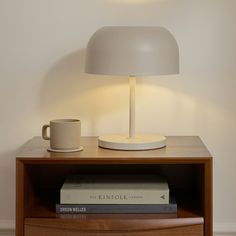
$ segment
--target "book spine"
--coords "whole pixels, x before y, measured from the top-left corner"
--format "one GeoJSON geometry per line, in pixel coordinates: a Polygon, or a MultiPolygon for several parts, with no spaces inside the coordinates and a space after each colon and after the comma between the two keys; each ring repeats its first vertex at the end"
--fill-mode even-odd
{"type": "Polygon", "coordinates": [[[60,198],[60,203],[63,204],[169,204],[169,190],[138,190],[140,191],[132,190],[128,191],[128,190],[100,190],[83,190],[65,189],[61,189],[60,198]]]}
{"type": "Polygon", "coordinates": [[[111,213],[111,214],[116,213],[147,213],[158,213],[162,214],[175,213],[177,212],[177,205],[175,204],[158,204],[152,205],[154,204],[146,205],[108,205],[80,204],[57,204],[56,207],[56,213],[71,214],[76,214],[91,213],[95,214],[98,213],[102,214],[111,213]]]}

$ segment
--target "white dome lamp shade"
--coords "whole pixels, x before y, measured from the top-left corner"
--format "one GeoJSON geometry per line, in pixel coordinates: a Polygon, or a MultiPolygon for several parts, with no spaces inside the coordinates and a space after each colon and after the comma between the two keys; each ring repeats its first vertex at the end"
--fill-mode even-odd
{"type": "Polygon", "coordinates": [[[104,27],[95,32],[90,39],[87,46],[86,55],[86,65],[85,72],[90,74],[111,75],[116,75],[129,76],[130,92],[129,131],[129,135],[125,136],[119,135],[106,135],[98,137],[98,146],[105,148],[119,150],[145,150],[166,147],[166,137],[159,135],[135,135],[135,92],[136,76],[166,75],[179,73],[179,49],[176,41],[169,31],[162,27],[140,27],[116,26],[114,27],[104,27]]]}

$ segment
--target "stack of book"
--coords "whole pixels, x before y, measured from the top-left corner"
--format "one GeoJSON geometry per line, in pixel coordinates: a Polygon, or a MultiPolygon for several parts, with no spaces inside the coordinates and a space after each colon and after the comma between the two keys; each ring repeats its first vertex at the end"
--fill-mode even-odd
{"type": "Polygon", "coordinates": [[[60,204],[56,204],[56,212],[59,213],[103,213],[162,213],[177,213],[177,205],[173,198],[169,197],[169,189],[167,181],[162,177],[155,175],[74,175],[68,177],[64,183],[60,191],[60,204]]]}

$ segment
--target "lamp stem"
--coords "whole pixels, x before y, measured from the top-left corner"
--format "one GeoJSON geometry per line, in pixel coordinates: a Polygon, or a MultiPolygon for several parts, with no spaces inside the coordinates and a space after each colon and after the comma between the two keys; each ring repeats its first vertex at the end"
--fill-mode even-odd
{"type": "Polygon", "coordinates": [[[136,77],[134,76],[129,76],[129,84],[130,90],[129,109],[129,138],[135,138],[135,93],[136,77]]]}

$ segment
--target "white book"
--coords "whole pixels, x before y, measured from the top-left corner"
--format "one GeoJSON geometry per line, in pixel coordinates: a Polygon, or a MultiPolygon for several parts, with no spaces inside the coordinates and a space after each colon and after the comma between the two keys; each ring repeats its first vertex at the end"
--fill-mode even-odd
{"type": "Polygon", "coordinates": [[[155,175],[74,175],[67,178],[61,189],[60,194],[60,204],[169,204],[169,190],[167,181],[163,178],[159,176],[155,175]]]}

